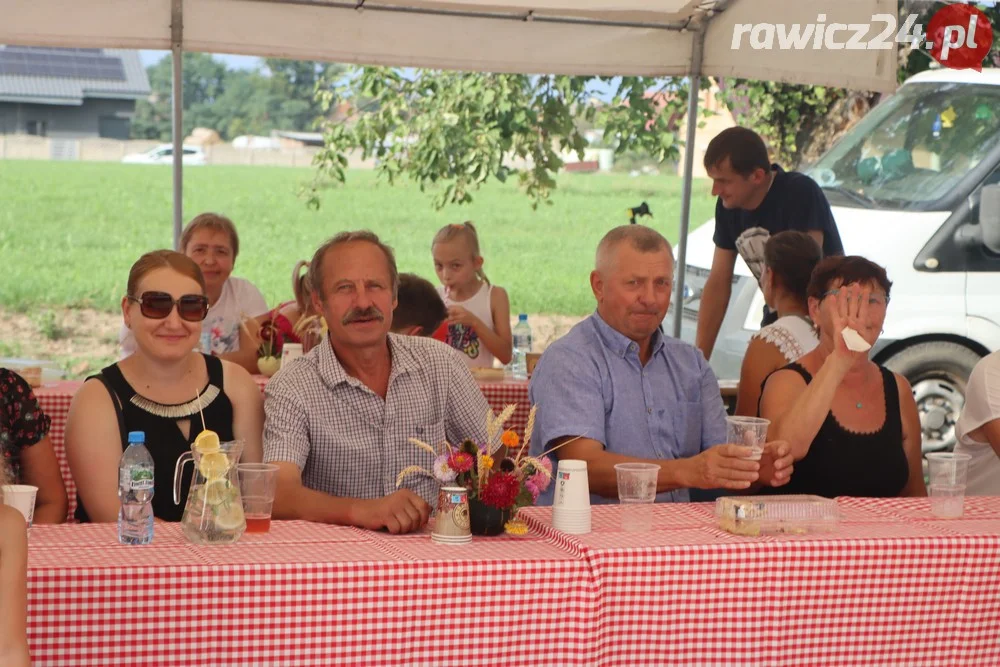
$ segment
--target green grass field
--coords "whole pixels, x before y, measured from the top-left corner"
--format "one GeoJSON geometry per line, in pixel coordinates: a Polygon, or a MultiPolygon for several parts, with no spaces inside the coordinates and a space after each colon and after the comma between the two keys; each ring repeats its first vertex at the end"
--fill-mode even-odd
{"type": "MultiPolygon", "coordinates": [[[[646,200],[656,217],[642,219],[676,242],[679,225],[681,182],[676,176],[562,175],[551,205],[532,212],[528,198],[513,185],[492,184],[476,194],[473,205],[433,211],[429,197],[412,184],[390,186],[377,183],[372,172],[350,172],[347,186],[326,191],[320,211],[311,211],[295,193],[313,175],[310,169],[254,167],[203,167],[185,169],[184,220],[209,209],[231,216],[241,233],[241,249],[234,274],[249,278],[261,288],[270,304],[290,298],[290,271],[297,259],[308,259],[322,240],[343,229],[371,228],[396,249],[399,270],[416,272],[436,282],[428,243],[441,225],[472,218],[480,230],[486,272],[493,283],[509,289],[513,312],[581,315],[594,307],[587,281],[597,241],[609,228],[627,222],[626,209],[646,200]]],[[[0,161],[0,264],[6,268],[0,286],[0,306],[27,312],[40,306],[115,309],[124,290],[128,269],[143,251],[172,245],[170,167],[93,163],[0,161]]],[[[715,208],[708,181],[696,181],[692,215],[693,227],[710,218],[715,208]]]]}

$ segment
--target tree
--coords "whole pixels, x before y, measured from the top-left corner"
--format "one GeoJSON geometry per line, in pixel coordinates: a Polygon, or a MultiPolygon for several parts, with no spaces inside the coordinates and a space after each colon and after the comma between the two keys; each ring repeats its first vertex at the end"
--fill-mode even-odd
{"type": "MultiPolygon", "coordinates": [[[[908,48],[900,48],[899,81],[901,82],[913,75],[931,68],[934,60],[923,48],[912,49],[908,48]]],[[[900,0],[900,19],[904,22],[906,15],[917,14],[916,24],[926,27],[932,16],[946,3],[930,0],[900,0]]],[[[994,38],[992,47],[985,66],[1000,67],[1000,7],[994,3],[988,4],[971,3],[987,15],[993,27],[994,38]]]]}
{"type": "Polygon", "coordinates": [[[726,79],[717,82],[723,99],[738,124],[755,130],[770,146],[773,158],[789,169],[796,168],[804,161],[818,157],[837,138],[868,112],[881,98],[880,94],[817,86],[796,85],[774,82],[726,79]]]}
{"type": "Polygon", "coordinates": [[[276,101],[273,115],[277,128],[292,130],[309,130],[313,128],[323,112],[323,106],[317,95],[317,87],[337,82],[347,68],[338,64],[268,58],[265,63],[270,76],[271,95],[276,101]]]}
{"type": "MultiPolygon", "coordinates": [[[[186,137],[197,126],[216,127],[216,115],[212,110],[212,105],[223,94],[227,69],[225,64],[214,59],[211,55],[202,53],[183,53],[182,89],[184,105],[183,129],[186,137]]],[[[167,141],[171,138],[172,80],[172,57],[168,55],[147,69],[152,92],[149,99],[137,102],[132,134],[133,138],[154,139],[167,141]]]]}
{"type": "MultiPolygon", "coordinates": [[[[183,133],[187,137],[195,127],[206,127],[217,130],[226,140],[244,134],[266,134],[274,129],[308,130],[313,128],[322,111],[322,105],[316,98],[316,85],[323,81],[336,79],[343,68],[333,64],[275,59],[267,59],[264,67],[254,70],[228,69],[225,64],[206,53],[185,53],[183,57],[183,133]]],[[[132,138],[153,139],[167,141],[171,138],[172,58],[168,55],[147,69],[152,91],[149,99],[138,101],[132,127],[132,138]]]]}
{"type": "Polygon", "coordinates": [[[309,193],[309,205],[319,206],[318,190],[330,182],[345,182],[348,151],[360,150],[364,158],[375,157],[378,176],[390,183],[403,176],[419,183],[421,190],[435,186],[434,206],[440,208],[450,203],[467,203],[483,182],[515,176],[535,207],[548,199],[555,186],[554,174],[563,166],[560,151],[573,151],[582,159],[586,141],[577,123],[581,120],[601,126],[619,153],[642,149],[660,161],[677,155],[675,135],[670,127],[687,103],[687,85],[682,79],[610,78],[407,70],[379,67],[353,68],[340,84],[319,87],[324,113],[346,101],[356,109],[353,120],[324,123],[325,147],[317,156],[318,171],[309,193]],[[594,86],[616,86],[612,101],[606,105],[593,103],[594,86]]]}

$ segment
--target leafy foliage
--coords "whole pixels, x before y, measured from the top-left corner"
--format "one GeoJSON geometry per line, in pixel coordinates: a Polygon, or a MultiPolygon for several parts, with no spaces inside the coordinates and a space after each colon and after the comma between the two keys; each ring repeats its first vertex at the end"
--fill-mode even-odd
{"type": "MultiPolygon", "coordinates": [[[[898,70],[898,80],[902,82],[913,75],[931,68],[934,62],[930,55],[923,49],[912,49],[905,46],[900,49],[900,62],[898,70]]],[[[992,24],[994,33],[993,46],[983,66],[990,67],[1000,67],[1000,6],[969,3],[974,5],[986,14],[992,24]]],[[[904,0],[900,2],[901,15],[918,14],[917,25],[927,26],[932,16],[946,4],[942,2],[930,3],[918,0],[904,0]]]]}
{"type": "Polygon", "coordinates": [[[755,130],[771,148],[774,159],[783,164],[793,166],[797,164],[803,130],[828,114],[836,102],[846,97],[849,91],[818,86],[807,86],[765,81],[727,80],[720,86],[725,102],[732,112],[737,123],[755,130]]]}
{"type": "Polygon", "coordinates": [[[677,149],[672,126],[685,104],[687,88],[680,81],[631,77],[616,79],[614,97],[607,106],[594,100],[594,85],[612,86],[611,78],[452,72],[429,70],[406,71],[383,67],[357,67],[339,84],[317,88],[324,111],[346,102],[354,109],[349,122],[326,122],[324,129],[326,148],[316,157],[317,175],[309,192],[311,205],[318,206],[320,189],[334,182],[345,183],[348,151],[360,150],[364,158],[376,157],[379,178],[391,183],[405,177],[417,182],[422,190],[433,187],[435,207],[472,202],[472,194],[491,178],[502,182],[515,177],[535,207],[548,200],[556,185],[554,175],[563,167],[562,151],[573,152],[583,159],[586,143],[581,124],[602,127],[618,153],[641,149],[662,160],[676,156],[677,149]]]}
{"type": "MultiPolygon", "coordinates": [[[[215,129],[225,140],[244,134],[266,134],[273,129],[305,131],[312,129],[323,110],[315,96],[316,86],[326,80],[335,80],[344,69],[339,65],[269,58],[264,60],[265,65],[257,70],[228,69],[225,64],[205,53],[184,53],[182,78],[184,110],[183,131],[186,137],[196,126],[215,129]]],[[[168,55],[147,69],[152,91],[150,99],[138,101],[132,128],[132,138],[169,140],[171,136],[172,57],[168,55]]]]}

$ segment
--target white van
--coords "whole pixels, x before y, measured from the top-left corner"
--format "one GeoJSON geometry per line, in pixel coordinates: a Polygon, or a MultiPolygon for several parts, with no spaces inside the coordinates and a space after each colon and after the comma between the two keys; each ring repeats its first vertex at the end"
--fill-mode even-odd
{"type": "MultiPolygon", "coordinates": [[[[966,380],[979,357],[1000,348],[1000,245],[990,240],[1000,229],[997,186],[981,197],[984,186],[1000,183],[1000,70],[958,71],[939,69],[915,75],[867,115],[806,172],[821,185],[832,207],[846,253],[862,255],[885,267],[893,284],[884,332],[873,352],[875,360],[904,375],[911,382],[921,419],[924,452],[949,449],[954,445],[954,425],[963,406],[966,380]]],[[[738,258],[730,303],[710,363],[720,379],[737,379],[749,338],[759,328],[764,300],[747,266],[738,258]]],[[[713,221],[689,234],[681,338],[693,344],[701,293],[713,259],[713,221]]]]}

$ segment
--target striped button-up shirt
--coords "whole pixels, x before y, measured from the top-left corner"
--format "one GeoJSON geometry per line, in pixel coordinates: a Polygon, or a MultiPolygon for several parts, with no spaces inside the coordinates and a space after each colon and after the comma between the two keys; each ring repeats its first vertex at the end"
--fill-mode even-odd
{"type": "MultiPolygon", "coordinates": [[[[292,462],[301,469],[304,486],[336,496],[367,499],[383,497],[395,491],[397,474],[407,466],[418,465],[431,470],[434,456],[407,441],[414,436],[436,447],[446,440],[454,444],[466,438],[485,442],[485,420],[489,407],[479,387],[458,352],[433,339],[388,334],[392,361],[387,393],[384,400],[356,378],[348,375],[338,360],[328,340],[281,370],[265,387],[264,461],[292,462]]],[[[403,484],[432,504],[436,502],[438,482],[423,476],[412,476],[403,484]]]]}

